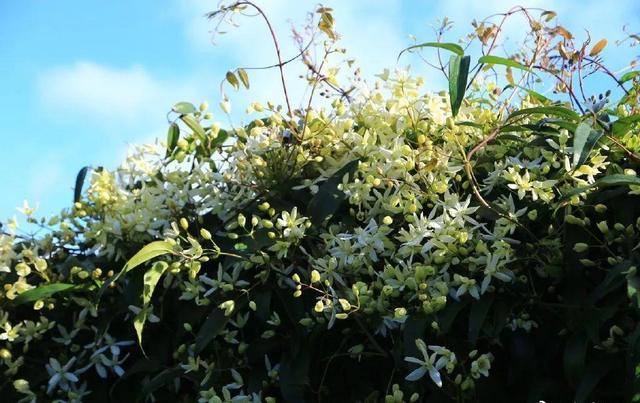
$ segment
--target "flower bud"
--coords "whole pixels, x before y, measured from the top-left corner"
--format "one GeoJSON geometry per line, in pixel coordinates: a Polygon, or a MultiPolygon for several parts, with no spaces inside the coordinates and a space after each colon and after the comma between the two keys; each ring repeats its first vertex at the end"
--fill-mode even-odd
{"type": "Polygon", "coordinates": [[[578,253],[581,253],[589,249],[589,245],[585,243],[576,243],[573,248],[574,251],[578,253]]]}
{"type": "Polygon", "coordinates": [[[207,240],[211,240],[212,236],[210,232],[204,228],[201,228],[200,231],[200,235],[201,235],[203,239],[207,240]]]}

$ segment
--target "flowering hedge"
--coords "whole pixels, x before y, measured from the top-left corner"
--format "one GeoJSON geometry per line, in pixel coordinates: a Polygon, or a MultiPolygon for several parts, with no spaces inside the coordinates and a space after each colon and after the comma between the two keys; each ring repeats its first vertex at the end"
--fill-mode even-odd
{"type": "MultiPolygon", "coordinates": [[[[10,222],[0,239],[0,394],[9,401],[188,401],[209,402],[248,401],[430,401],[620,401],[632,399],[640,344],[639,303],[640,179],[636,174],[640,149],[637,74],[620,83],[624,92],[615,102],[608,94],[578,108],[570,101],[553,101],[525,86],[535,59],[484,57],[478,66],[521,71],[524,80],[506,86],[516,95],[507,98],[492,76],[474,75],[459,45],[438,42],[427,46],[451,53],[448,72],[450,92],[432,93],[420,90],[424,80],[401,70],[381,74],[372,86],[355,79],[351,91],[340,90],[338,80],[310,67],[310,86],[337,90],[330,106],[288,111],[272,104],[251,103],[249,125],[223,130],[205,105],[175,104],[166,144],[140,146],[118,170],[84,169],[78,179],[75,205],[50,219],[38,219],[26,205],[23,211],[34,225],[50,228],[44,236],[23,236],[10,222]],[[89,188],[80,192],[86,175],[89,188]]],[[[560,38],[566,48],[570,42],[557,27],[531,26],[537,38],[560,38]]],[[[320,9],[320,28],[334,45],[331,10],[320,9]]],[[[249,83],[245,70],[228,73],[226,80],[233,87],[249,83]]],[[[488,25],[476,29],[484,47],[491,42],[488,25]]]]}

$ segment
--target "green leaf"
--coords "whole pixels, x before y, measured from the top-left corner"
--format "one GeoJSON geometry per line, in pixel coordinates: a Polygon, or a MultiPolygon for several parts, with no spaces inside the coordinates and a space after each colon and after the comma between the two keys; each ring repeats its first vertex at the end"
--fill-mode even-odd
{"type": "Polygon", "coordinates": [[[78,285],[65,283],[52,283],[47,285],[39,286],[36,288],[31,289],[19,294],[16,298],[11,301],[15,304],[19,305],[32,302],[50,297],[57,293],[68,291],[81,288],[78,285]]]}
{"type": "Polygon", "coordinates": [[[360,161],[357,159],[349,162],[321,185],[318,191],[313,197],[309,203],[308,209],[313,225],[319,225],[329,216],[335,213],[339,207],[346,198],[346,194],[337,188],[342,182],[344,175],[352,176],[357,169],[360,161]]]}
{"type": "Polygon", "coordinates": [[[529,115],[540,114],[556,116],[567,118],[571,120],[577,121],[581,118],[577,113],[570,109],[564,107],[558,106],[549,106],[545,107],[535,107],[522,109],[511,113],[508,118],[508,121],[516,117],[521,116],[525,116],[529,115]]]}
{"type": "Polygon", "coordinates": [[[487,294],[489,295],[484,295],[477,301],[473,301],[471,308],[469,319],[469,323],[468,338],[471,344],[475,345],[480,333],[480,331],[490,309],[494,299],[494,294],[487,294]]]}
{"type": "Polygon", "coordinates": [[[225,316],[224,310],[215,307],[211,313],[207,317],[199,330],[195,340],[195,348],[196,354],[200,352],[223,330],[230,318],[225,316]]]}
{"type": "Polygon", "coordinates": [[[401,51],[396,59],[399,60],[402,54],[409,51],[426,47],[438,48],[447,50],[454,53],[459,56],[464,56],[464,50],[460,45],[452,43],[427,42],[425,43],[419,44],[411,46],[401,51]]]}
{"type": "Polygon", "coordinates": [[[213,147],[218,146],[222,144],[229,138],[229,134],[226,130],[220,129],[217,135],[213,140],[211,144],[213,147]]]}
{"type": "Polygon", "coordinates": [[[452,55],[449,64],[449,94],[453,118],[456,116],[463,101],[467,83],[470,61],[470,57],[466,56],[462,57],[458,55],[452,55]]]}
{"type": "Polygon", "coordinates": [[[142,295],[143,305],[141,310],[134,319],[134,326],[138,337],[138,341],[141,347],[142,345],[142,336],[144,325],[147,319],[149,304],[154,290],[159,280],[169,266],[168,262],[160,261],[153,264],[151,268],[144,274],[143,281],[143,291],[142,295]]]}
{"type": "Polygon", "coordinates": [[[618,137],[622,136],[626,134],[630,131],[632,126],[640,121],[640,115],[632,115],[630,116],[626,116],[618,119],[612,123],[611,130],[612,135],[618,137]]]}
{"type": "Polygon", "coordinates": [[[248,75],[244,69],[238,69],[237,72],[240,79],[240,80],[246,89],[249,89],[250,87],[248,75]]]}
{"type": "Polygon", "coordinates": [[[578,125],[575,131],[573,142],[573,159],[572,164],[574,169],[579,167],[584,164],[594,146],[604,133],[601,131],[594,130],[589,123],[585,121],[578,125]]]}
{"type": "Polygon", "coordinates": [[[622,83],[629,81],[640,75],[640,71],[632,71],[626,73],[620,77],[619,82],[622,83]]]}
{"type": "Polygon", "coordinates": [[[204,130],[198,121],[190,115],[183,115],[179,118],[201,139],[205,139],[206,135],[204,130]]]}
{"type": "Polygon", "coordinates": [[[233,72],[229,71],[226,74],[226,79],[237,91],[239,88],[239,86],[240,84],[237,78],[233,72]]]}
{"type": "Polygon", "coordinates": [[[78,202],[80,199],[82,194],[82,190],[86,176],[90,168],[89,166],[84,166],[78,173],[76,177],[75,185],[74,190],[74,203],[78,202]]]}
{"type": "Polygon", "coordinates": [[[597,360],[590,363],[577,389],[575,399],[576,403],[587,403],[589,396],[604,376],[610,371],[614,364],[613,359],[608,359],[606,360],[597,360]]]}
{"type": "Polygon", "coordinates": [[[167,149],[166,156],[169,156],[174,150],[176,148],[179,137],[179,127],[176,123],[172,123],[169,128],[167,135],[167,149]]]}
{"type": "Polygon", "coordinates": [[[138,397],[136,401],[146,401],[146,399],[149,395],[175,379],[180,377],[185,372],[182,368],[178,366],[178,367],[169,368],[164,370],[154,377],[147,383],[141,385],[140,391],[138,397]]]}
{"type": "Polygon", "coordinates": [[[488,64],[496,64],[518,69],[526,71],[530,71],[529,68],[513,60],[496,56],[491,55],[487,55],[479,58],[479,63],[488,64]]]}
{"type": "Polygon", "coordinates": [[[125,273],[150,260],[156,257],[163,255],[168,254],[173,252],[173,247],[171,243],[164,241],[155,241],[150,243],[145,246],[132,257],[125,265],[121,273],[125,273]]]}
{"type": "Polygon", "coordinates": [[[609,175],[597,180],[592,184],[588,186],[573,189],[562,195],[559,201],[566,200],[574,196],[582,193],[593,188],[603,188],[619,186],[629,186],[631,185],[640,186],[640,177],[628,175],[618,174],[613,175],[609,175]]]}
{"type": "Polygon", "coordinates": [[[584,371],[587,348],[587,336],[583,333],[575,333],[566,342],[563,358],[564,370],[565,376],[570,383],[575,385],[580,379],[584,371]]]}
{"type": "Polygon", "coordinates": [[[172,111],[181,114],[188,114],[192,113],[196,111],[196,109],[194,105],[188,102],[178,102],[172,107],[172,111]]]}
{"type": "Polygon", "coordinates": [[[103,285],[97,296],[99,300],[107,287],[118,280],[123,275],[144,263],[154,258],[163,255],[173,253],[173,245],[165,241],[155,241],[146,245],[131,258],[127,262],[121,271],[114,276],[103,285]]]}

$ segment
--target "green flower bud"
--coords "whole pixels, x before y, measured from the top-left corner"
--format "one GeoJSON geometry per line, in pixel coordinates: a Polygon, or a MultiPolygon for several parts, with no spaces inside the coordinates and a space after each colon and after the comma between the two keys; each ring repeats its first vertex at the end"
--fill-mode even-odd
{"type": "Polygon", "coordinates": [[[585,243],[576,243],[573,248],[574,251],[578,253],[581,253],[589,249],[589,245],[585,243]]]}

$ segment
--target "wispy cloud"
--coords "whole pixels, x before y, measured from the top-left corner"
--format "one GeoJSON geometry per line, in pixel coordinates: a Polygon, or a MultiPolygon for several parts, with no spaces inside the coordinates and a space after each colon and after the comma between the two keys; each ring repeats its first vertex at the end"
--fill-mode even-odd
{"type": "Polygon", "coordinates": [[[139,120],[148,119],[148,116],[163,116],[177,98],[184,97],[194,97],[197,92],[194,85],[184,82],[177,84],[161,80],[153,76],[141,66],[135,65],[124,69],[114,68],[87,61],[81,61],[70,65],[58,66],[44,71],[38,78],[38,88],[40,99],[48,109],[60,112],[66,117],[82,115],[102,123],[109,121],[116,121],[120,124],[134,123],[139,120]]]}

